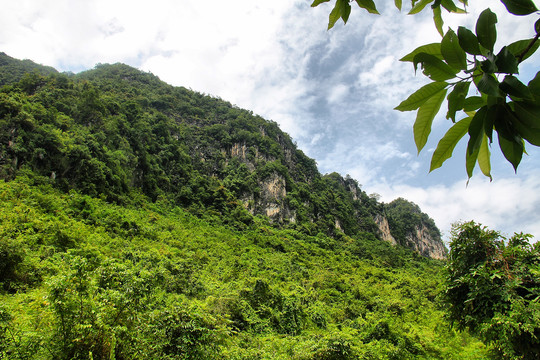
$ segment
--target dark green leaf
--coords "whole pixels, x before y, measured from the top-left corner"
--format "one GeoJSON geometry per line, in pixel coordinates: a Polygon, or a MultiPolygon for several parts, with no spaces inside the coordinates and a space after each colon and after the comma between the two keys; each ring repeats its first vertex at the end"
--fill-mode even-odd
{"type": "Polygon", "coordinates": [[[437,7],[433,8],[433,18],[435,26],[437,30],[441,36],[444,36],[443,28],[444,22],[442,18],[441,9],[440,7],[437,7]]]}
{"type": "Polygon", "coordinates": [[[538,10],[535,5],[533,1],[529,0],[501,0],[506,7],[509,12],[515,15],[527,15],[532,13],[538,10]]]}
{"type": "Polygon", "coordinates": [[[457,111],[462,110],[464,106],[464,102],[470,86],[470,82],[460,82],[454,86],[454,88],[447,98],[448,102],[448,112],[446,116],[447,119],[452,119],[452,121],[455,121],[455,116],[457,111]]]}
{"type": "Polygon", "coordinates": [[[331,1],[329,0],[314,0],[312,4],[311,3],[311,7],[315,7],[321,4],[322,3],[331,1]]]}
{"type": "Polygon", "coordinates": [[[503,136],[499,131],[498,136],[500,148],[503,153],[505,157],[513,166],[515,171],[517,172],[517,168],[522,158],[523,152],[524,150],[522,142],[510,141],[503,136]]]}
{"type": "Polygon", "coordinates": [[[499,89],[499,84],[496,78],[491,74],[489,74],[485,73],[480,80],[477,85],[478,90],[485,94],[490,95],[497,97],[501,97],[502,95],[499,89]]]}
{"type": "Polygon", "coordinates": [[[530,143],[537,146],[540,146],[540,106],[535,106],[528,103],[520,102],[514,102],[514,108],[516,115],[516,121],[513,122],[514,126],[520,135],[530,143]]]}
{"type": "Polygon", "coordinates": [[[435,0],[420,0],[414,5],[408,14],[410,15],[418,13],[424,9],[427,5],[434,1],[435,0]]]}
{"type": "Polygon", "coordinates": [[[452,156],[453,151],[455,147],[461,138],[466,134],[470,123],[473,117],[468,117],[461,120],[456,123],[450,128],[439,142],[432,156],[430,168],[430,172],[442,166],[445,161],[452,156]]]}
{"type": "Polygon", "coordinates": [[[488,113],[488,108],[484,106],[484,107],[480,108],[478,112],[474,116],[470,124],[468,131],[470,137],[467,148],[467,153],[470,155],[477,151],[480,146],[484,132],[484,121],[488,113]]]}
{"type": "Polygon", "coordinates": [[[414,133],[414,137],[418,152],[420,152],[425,145],[430,134],[433,120],[440,109],[441,105],[445,98],[446,94],[446,89],[442,90],[434,96],[430,97],[418,110],[417,117],[413,129],[414,133]]]}
{"type": "Polygon", "coordinates": [[[441,0],[441,4],[447,11],[456,13],[459,10],[452,0],[441,0]]]}
{"type": "Polygon", "coordinates": [[[489,59],[487,59],[481,62],[481,68],[484,73],[493,74],[497,72],[498,70],[496,65],[495,62],[489,59]]]}
{"type": "Polygon", "coordinates": [[[513,125],[517,119],[517,115],[508,104],[504,103],[505,104],[499,104],[490,108],[494,110],[494,127],[498,134],[506,139],[506,140],[511,141],[518,143],[522,142],[521,136],[518,134],[517,130],[513,125]]]}
{"type": "Polygon", "coordinates": [[[402,0],[395,0],[395,5],[401,12],[402,6],[402,0]]]}
{"type": "Polygon", "coordinates": [[[339,19],[342,18],[344,22],[345,23],[346,23],[349,17],[351,10],[351,8],[347,0],[337,0],[335,6],[331,12],[329,16],[329,21],[328,30],[332,28],[339,19]]]}
{"type": "Polygon", "coordinates": [[[500,73],[513,74],[518,73],[518,59],[510,52],[506,46],[501,49],[501,51],[497,54],[495,63],[500,73]]]}
{"type": "Polygon", "coordinates": [[[369,13],[374,14],[379,14],[379,13],[373,0],[356,0],[358,6],[368,11],[369,13]]]}
{"type": "Polygon", "coordinates": [[[532,95],[528,87],[520,81],[515,77],[511,75],[507,75],[504,79],[499,85],[500,89],[509,95],[513,97],[524,99],[532,99],[532,95]]]}
{"type": "Polygon", "coordinates": [[[405,111],[410,111],[418,109],[422,105],[429,99],[444,89],[448,84],[444,82],[433,82],[424,86],[412,94],[405,100],[398,105],[394,110],[405,111]]]}
{"type": "Polygon", "coordinates": [[[463,50],[472,55],[480,55],[482,54],[480,49],[478,40],[476,36],[473,32],[466,28],[461,25],[458,29],[458,37],[459,43],[463,50]]]}
{"type": "Polygon", "coordinates": [[[488,8],[481,13],[476,24],[476,34],[479,42],[483,47],[492,52],[497,36],[496,31],[497,15],[488,8]]]}
{"type": "Polygon", "coordinates": [[[341,17],[345,24],[346,24],[350,15],[351,11],[351,7],[348,1],[349,0],[336,0],[339,2],[341,1],[342,5],[341,6],[342,8],[341,13],[341,17]]]}
{"type": "Polygon", "coordinates": [[[424,74],[434,81],[443,81],[451,79],[455,77],[458,71],[454,69],[444,62],[435,56],[428,54],[424,53],[420,53],[415,56],[413,61],[415,69],[419,62],[422,66],[424,74]]]}
{"type": "Polygon", "coordinates": [[[441,45],[441,53],[444,59],[448,65],[455,69],[462,70],[467,70],[466,54],[464,50],[460,46],[458,37],[453,30],[449,29],[443,38],[441,45]]]}
{"type": "Polygon", "coordinates": [[[535,97],[540,98],[540,71],[539,71],[532,80],[528,83],[528,87],[531,92],[535,97]]]}
{"type": "Polygon", "coordinates": [[[477,162],[479,150],[481,150],[479,146],[476,151],[474,151],[471,155],[467,150],[466,155],[466,169],[469,180],[472,177],[474,168],[477,162]]]}
{"type": "Polygon", "coordinates": [[[529,39],[521,40],[515,42],[507,46],[507,49],[517,58],[521,58],[521,62],[534,54],[536,50],[540,47],[540,41],[536,41],[533,37],[533,39],[529,39]],[[530,43],[533,45],[529,48],[530,43]]]}
{"type": "Polygon", "coordinates": [[[536,34],[540,34],[540,19],[538,19],[535,23],[535,30],[536,34]]]}
{"type": "Polygon", "coordinates": [[[496,107],[488,107],[488,111],[484,119],[484,132],[491,142],[493,141],[493,134],[494,124],[496,116],[496,107]]]}
{"type": "Polygon", "coordinates": [[[442,60],[443,58],[442,54],[441,53],[441,44],[439,43],[433,43],[425,45],[419,47],[412,52],[400,59],[400,61],[407,62],[413,62],[416,55],[420,53],[426,53],[434,56],[442,60]]]}
{"type": "Polygon", "coordinates": [[[486,104],[485,100],[482,97],[478,96],[473,96],[468,98],[467,97],[464,101],[463,108],[464,111],[473,111],[478,109],[486,104]]]}

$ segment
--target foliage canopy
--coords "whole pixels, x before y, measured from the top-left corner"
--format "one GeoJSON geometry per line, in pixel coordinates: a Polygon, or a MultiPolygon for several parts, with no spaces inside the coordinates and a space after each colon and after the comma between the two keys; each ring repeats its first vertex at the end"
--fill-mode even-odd
{"type": "MultiPolygon", "coordinates": [[[[450,28],[444,33],[442,10],[452,13],[466,13],[467,1],[439,0],[412,0],[409,14],[416,14],[431,5],[435,26],[442,38],[441,42],[421,46],[402,58],[401,61],[412,62],[415,72],[420,65],[422,73],[432,81],[412,94],[394,109],[401,111],[418,111],[413,131],[418,153],[424,148],[431,131],[433,121],[445,99],[449,108],[445,117],[454,123],[440,141],[432,157],[430,171],[437,169],[451,156],[457,143],[468,133],[469,137],[466,153],[466,172],[470,179],[477,163],[483,174],[491,179],[490,146],[496,138],[502,153],[516,171],[525,151],[525,141],[534,146],[540,146],[540,71],[525,83],[518,77],[520,65],[540,47],[540,19],[531,24],[531,37],[496,48],[498,16],[488,8],[479,15],[474,31],[461,26],[456,31],[450,28]],[[458,120],[456,115],[461,112],[467,116],[458,120]]],[[[518,16],[526,16],[523,21],[527,21],[538,9],[532,0],[502,0],[509,13],[518,16]]],[[[332,28],[340,18],[346,23],[352,10],[349,0],[337,0],[330,14],[328,29],[332,28]]],[[[375,4],[372,0],[355,0],[356,4],[370,13],[378,14],[375,4]]],[[[315,0],[311,6],[316,6],[330,0],[315,0]]],[[[395,6],[402,10],[402,0],[395,0],[395,6]]]]}
{"type": "Polygon", "coordinates": [[[447,268],[447,275],[444,298],[448,306],[449,318],[461,328],[467,328],[488,343],[492,343],[497,354],[506,359],[537,359],[540,354],[540,243],[530,244],[531,235],[516,234],[507,240],[498,233],[473,222],[469,222],[454,226],[447,268]]]}

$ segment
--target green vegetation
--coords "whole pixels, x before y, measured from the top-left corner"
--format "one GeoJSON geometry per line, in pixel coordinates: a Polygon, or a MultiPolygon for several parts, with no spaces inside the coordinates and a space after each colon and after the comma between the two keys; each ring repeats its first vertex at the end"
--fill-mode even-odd
{"type": "Polygon", "coordinates": [[[261,218],[249,229],[239,230],[216,223],[212,216],[200,218],[162,202],[141,201],[132,207],[119,206],[73,191],[63,193],[51,187],[49,178],[20,176],[16,180],[0,183],[0,228],[2,267],[0,305],[0,357],[8,359],[127,359],[150,358],[177,359],[371,359],[375,358],[476,359],[485,356],[485,349],[477,340],[451,329],[444,319],[439,300],[443,276],[441,264],[419,256],[403,248],[395,248],[372,237],[335,239],[321,235],[313,237],[294,230],[272,228],[261,218]]]}
{"type": "MultiPolygon", "coordinates": [[[[433,221],[415,205],[401,198],[387,205],[366,194],[355,180],[335,173],[320,175],[313,160],[306,157],[277,125],[219,99],[164,84],[156,77],[121,64],[103,65],[78,75],[47,72],[34,63],[31,73],[24,73],[25,61],[0,91],[0,359],[293,359],[304,360],[357,359],[485,359],[489,351],[478,339],[452,328],[445,316],[443,264],[408,249],[419,226],[428,232],[432,242],[442,242],[433,221]],[[382,240],[376,218],[388,218],[389,229],[402,246],[393,246],[382,240]]],[[[17,61],[0,53],[0,75],[17,67],[17,61]]]]}
{"type": "Polygon", "coordinates": [[[458,324],[460,328],[467,328],[487,342],[493,344],[493,351],[497,358],[510,359],[537,359],[540,355],[540,308],[539,304],[540,294],[540,243],[530,244],[531,235],[516,234],[507,240],[498,233],[473,222],[467,222],[454,227],[446,281],[445,301],[449,306],[450,319],[458,324]]]}
{"type": "Polygon", "coordinates": [[[421,209],[415,204],[402,198],[399,198],[385,205],[385,208],[389,224],[393,235],[397,242],[403,246],[410,247],[409,243],[412,236],[418,228],[422,227],[426,228],[432,238],[440,238],[440,232],[431,218],[426,214],[421,212],[421,209]]]}
{"type": "MultiPolygon", "coordinates": [[[[490,148],[496,133],[501,152],[516,170],[525,151],[525,141],[535,146],[540,146],[539,120],[540,116],[540,72],[536,73],[526,85],[514,75],[519,74],[519,66],[540,47],[540,21],[529,16],[539,13],[533,0],[501,0],[510,14],[522,16],[523,21],[530,21],[531,37],[508,44],[496,50],[495,45],[497,37],[497,15],[488,8],[481,13],[476,23],[474,32],[462,26],[455,31],[450,28],[444,33],[442,10],[452,13],[465,13],[468,2],[464,0],[412,0],[409,14],[416,14],[427,8],[432,8],[435,26],[442,38],[441,42],[422,45],[400,60],[413,63],[415,72],[420,64],[424,75],[432,81],[412,94],[395,108],[400,111],[418,111],[413,129],[415,142],[419,153],[423,149],[430,134],[433,121],[444,101],[448,103],[446,118],[452,121],[452,125],[440,141],[432,157],[430,171],[438,168],[451,156],[457,143],[468,133],[469,139],[466,154],[466,171],[470,179],[477,162],[484,175],[491,178],[490,148]],[[466,117],[456,122],[457,113],[464,113],[466,117]],[[470,90],[472,83],[476,87],[475,91],[470,90]]],[[[350,0],[337,0],[330,14],[328,30],[341,18],[346,24],[351,12],[350,0]]],[[[358,6],[373,14],[379,13],[373,0],[355,0],[358,6]]],[[[314,0],[313,7],[331,0],[314,0]]],[[[395,0],[396,8],[402,10],[402,0],[395,0]]]]}

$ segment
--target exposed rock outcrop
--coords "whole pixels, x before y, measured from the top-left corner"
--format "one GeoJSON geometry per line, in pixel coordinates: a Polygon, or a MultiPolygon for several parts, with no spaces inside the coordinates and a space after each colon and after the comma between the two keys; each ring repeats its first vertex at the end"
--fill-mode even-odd
{"type": "Polygon", "coordinates": [[[393,245],[397,245],[397,242],[393,236],[392,236],[388,220],[385,216],[379,214],[375,216],[374,220],[377,225],[378,225],[380,232],[379,234],[382,239],[383,240],[388,242],[392,244],[393,245]]]}
{"type": "Polygon", "coordinates": [[[411,248],[419,253],[424,256],[432,258],[441,260],[446,258],[447,254],[447,250],[444,245],[444,244],[440,238],[434,238],[429,230],[424,224],[415,227],[415,232],[408,234],[406,238],[411,248]]]}

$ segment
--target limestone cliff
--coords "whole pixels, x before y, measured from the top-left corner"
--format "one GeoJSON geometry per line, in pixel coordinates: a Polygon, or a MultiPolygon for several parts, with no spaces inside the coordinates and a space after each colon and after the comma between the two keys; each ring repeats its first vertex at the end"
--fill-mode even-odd
{"type": "Polygon", "coordinates": [[[379,234],[382,240],[386,241],[392,244],[393,245],[397,245],[397,242],[393,236],[392,236],[390,228],[388,221],[386,217],[380,214],[377,214],[374,219],[375,223],[378,225],[379,229],[379,234]]]}
{"type": "Polygon", "coordinates": [[[444,245],[440,237],[434,238],[429,228],[423,224],[415,226],[414,232],[407,234],[406,238],[407,242],[411,248],[419,253],[424,256],[440,260],[445,259],[447,254],[447,250],[444,245]]]}

